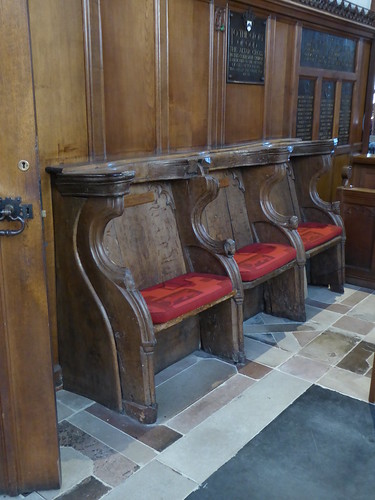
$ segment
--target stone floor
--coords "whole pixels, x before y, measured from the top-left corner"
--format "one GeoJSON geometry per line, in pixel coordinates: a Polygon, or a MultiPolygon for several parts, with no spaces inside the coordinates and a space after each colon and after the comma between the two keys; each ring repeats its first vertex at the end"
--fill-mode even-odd
{"type": "Polygon", "coordinates": [[[200,352],[195,353],[156,375],[159,416],[156,426],[142,426],[123,415],[117,414],[87,399],[65,391],[58,392],[57,397],[62,467],[62,485],[60,490],[35,492],[16,498],[39,499],[84,499],[181,500],[185,498],[226,462],[313,384],[328,388],[357,399],[367,401],[372,364],[375,348],[375,292],[347,284],[343,296],[318,287],[308,287],[307,321],[302,324],[260,313],[244,323],[247,364],[239,370],[234,366],[200,352]]]}

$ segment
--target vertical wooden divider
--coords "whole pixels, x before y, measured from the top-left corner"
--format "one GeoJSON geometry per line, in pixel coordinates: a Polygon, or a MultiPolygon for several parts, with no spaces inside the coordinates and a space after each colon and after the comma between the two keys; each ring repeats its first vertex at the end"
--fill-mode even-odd
{"type": "Polygon", "coordinates": [[[100,0],[83,0],[84,44],[85,60],[86,82],[87,116],[87,121],[89,149],[89,155],[90,159],[106,159],[106,153],[105,114],[104,89],[102,40],[100,10],[101,6],[100,0]]]}

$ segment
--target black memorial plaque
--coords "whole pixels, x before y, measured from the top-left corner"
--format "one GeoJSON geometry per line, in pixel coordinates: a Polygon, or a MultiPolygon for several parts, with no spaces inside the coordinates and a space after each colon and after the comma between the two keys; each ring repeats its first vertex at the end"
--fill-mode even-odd
{"type": "Polygon", "coordinates": [[[338,141],[338,145],[348,144],[349,142],[350,127],[351,121],[351,108],[352,104],[353,84],[352,82],[343,82],[342,85],[339,120],[338,141]]]}
{"type": "Polygon", "coordinates": [[[334,112],[335,94],[335,82],[326,80],[322,84],[322,89],[320,106],[319,129],[319,139],[328,139],[332,138],[332,133],[334,112]]]}
{"type": "Polygon", "coordinates": [[[242,13],[230,11],[229,19],[228,36],[227,78],[227,83],[243,83],[264,84],[265,41],[265,36],[266,20],[255,17],[252,13],[242,13]]]}
{"type": "Polygon", "coordinates": [[[356,43],[354,40],[309,29],[304,28],[302,32],[301,52],[300,63],[301,66],[331,70],[350,72],[355,72],[355,61],[356,43]]]}
{"type": "Polygon", "coordinates": [[[312,138],[313,117],[314,101],[314,95],[315,81],[310,79],[300,79],[298,89],[297,117],[296,128],[296,136],[304,140],[311,140],[312,138]]]}

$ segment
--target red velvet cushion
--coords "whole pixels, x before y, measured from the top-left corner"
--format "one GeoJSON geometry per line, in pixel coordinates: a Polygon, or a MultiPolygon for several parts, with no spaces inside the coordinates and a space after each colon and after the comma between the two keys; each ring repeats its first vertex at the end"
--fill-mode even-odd
{"type": "Polygon", "coordinates": [[[331,224],[325,224],[312,222],[308,222],[299,224],[298,231],[300,235],[304,245],[306,251],[311,249],[332,239],[342,234],[342,228],[338,226],[331,224]]]}
{"type": "Polygon", "coordinates": [[[234,257],[239,267],[242,281],[251,281],[267,274],[293,260],[296,256],[296,252],[295,248],[287,245],[279,244],[253,243],[240,249],[235,253],[234,257]]]}
{"type": "Polygon", "coordinates": [[[194,310],[200,307],[218,299],[232,292],[233,289],[231,281],[228,277],[216,275],[199,273],[188,273],[151,287],[141,291],[148,307],[154,324],[163,323],[194,310]]]}

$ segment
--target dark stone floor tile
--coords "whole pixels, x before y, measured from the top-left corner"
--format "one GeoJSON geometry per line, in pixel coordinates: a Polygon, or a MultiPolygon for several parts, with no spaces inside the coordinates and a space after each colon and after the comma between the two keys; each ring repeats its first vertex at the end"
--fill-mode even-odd
{"type": "Polygon", "coordinates": [[[360,287],[359,290],[363,292],[365,292],[369,294],[373,294],[374,290],[375,289],[363,287],[360,287]]]}
{"type": "Polygon", "coordinates": [[[363,300],[369,295],[366,291],[358,290],[342,301],[341,303],[348,306],[352,307],[356,305],[363,300]]]}
{"type": "Polygon", "coordinates": [[[349,311],[351,307],[350,306],[339,303],[332,304],[326,303],[312,299],[308,298],[306,300],[306,304],[317,308],[324,309],[334,312],[338,313],[345,314],[349,311]]]}
{"type": "Polygon", "coordinates": [[[367,374],[371,368],[371,364],[368,360],[375,351],[375,345],[364,341],[362,341],[339,362],[337,366],[340,368],[362,375],[367,374]]]}
{"type": "Polygon", "coordinates": [[[239,372],[240,373],[249,377],[256,380],[260,380],[262,378],[271,371],[273,369],[269,367],[261,364],[254,361],[248,361],[245,366],[240,369],[239,372]]]}
{"type": "Polygon", "coordinates": [[[110,488],[99,481],[95,478],[91,476],[83,481],[79,484],[72,490],[56,498],[56,500],[98,500],[104,496],[111,488],[110,488]]]}
{"type": "Polygon", "coordinates": [[[63,421],[58,425],[60,447],[71,447],[80,452],[94,461],[98,459],[109,455],[113,450],[93,437],[89,435],[69,422],[67,421],[63,421]]]}
{"type": "Polygon", "coordinates": [[[145,425],[137,422],[126,415],[123,415],[108,409],[101,405],[96,403],[88,409],[88,412],[92,414],[127,434],[149,446],[157,451],[161,452],[180,438],[181,434],[163,425],[145,425]]]}
{"type": "Polygon", "coordinates": [[[344,316],[332,325],[332,326],[348,331],[360,334],[361,335],[366,335],[374,328],[374,324],[371,322],[363,320],[358,318],[348,316],[344,316]]]}

